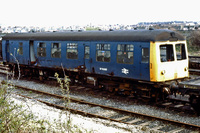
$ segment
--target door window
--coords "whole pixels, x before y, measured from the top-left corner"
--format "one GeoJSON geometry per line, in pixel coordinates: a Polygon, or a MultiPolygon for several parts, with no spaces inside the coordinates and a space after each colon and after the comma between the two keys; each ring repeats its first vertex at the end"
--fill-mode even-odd
{"type": "Polygon", "coordinates": [[[140,62],[144,63],[148,63],[149,61],[149,48],[142,48],[142,61],[140,62]]]}
{"type": "Polygon", "coordinates": [[[23,55],[23,43],[21,42],[19,42],[19,46],[18,53],[19,55],[23,55]]]}
{"type": "Polygon", "coordinates": [[[85,46],[85,52],[84,57],[85,59],[89,59],[90,55],[90,47],[89,46],[85,46]]]}
{"type": "Polygon", "coordinates": [[[39,42],[37,48],[37,55],[41,57],[46,57],[46,43],[43,42],[39,42]]]}

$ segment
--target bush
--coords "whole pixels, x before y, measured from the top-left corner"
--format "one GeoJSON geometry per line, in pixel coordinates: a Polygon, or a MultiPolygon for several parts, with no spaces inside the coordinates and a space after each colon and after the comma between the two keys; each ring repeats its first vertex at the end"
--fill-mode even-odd
{"type": "Polygon", "coordinates": [[[193,31],[190,35],[189,41],[192,46],[196,46],[200,47],[200,31],[193,31]]]}
{"type": "Polygon", "coordinates": [[[193,31],[189,33],[188,34],[187,39],[188,49],[189,55],[194,55],[199,56],[200,54],[199,49],[200,51],[200,31],[193,31]]]}
{"type": "Polygon", "coordinates": [[[25,128],[29,128],[31,127],[26,127],[31,123],[29,122],[33,119],[33,115],[31,114],[26,114],[25,111],[22,110],[22,106],[20,106],[14,103],[14,101],[11,101],[9,98],[9,94],[7,92],[8,85],[2,85],[1,83],[0,92],[0,132],[21,132],[25,130],[27,129],[25,128]]]}
{"type": "MultiPolygon", "coordinates": [[[[52,123],[47,120],[39,119],[30,112],[32,111],[28,109],[30,108],[24,109],[23,105],[18,105],[8,97],[12,96],[10,94],[15,86],[9,85],[8,84],[8,83],[4,81],[0,85],[0,132],[3,133],[7,133],[11,132],[15,133],[32,132],[41,132],[39,133],[48,132],[65,132],[72,133],[79,132],[79,133],[83,132],[81,128],[80,130],[76,125],[72,125],[70,116],[70,112],[67,113],[67,110],[61,111],[59,118],[52,123]],[[67,118],[63,122],[62,118],[62,114],[65,114],[67,118]]],[[[66,93],[68,97],[69,97],[69,83],[67,78],[66,77],[64,83],[58,78],[57,74],[57,79],[59,79],[61,87],[62,90],[65,95],[66,93]],[[67,87],[66,90],[62,87],[67,87]]],[[[70,103],[68,102],[70,102],[69,98],[66,98],[68,99],[64,99],[66,103],[65,104],[66,107],[68,107],[70,103]]],[[[85,130],[84,132],[89,132],[85,130]]]]}
{"type": "MultiPolygon", "coordinates": [[[[56,122],[56,130],[54,127],[51,123],[46,120],[37,120],[35,116],[31,113],[30,114],[30,110],[24,109],[22,108],[24,107],[16,104],[9,98],[12,91],[15,86],[14,86],[10,83],[6,81],[2,81],[0,84],[0,132],[2,133],[17,132],[15,133],[30,132],[58,132],[56,131],[62,132],[66,132],[70,133],[75,132],[82,132],[76,125],[72,125],[70,116],[70,112],[68,109],[68,114],[65,109],[65,112],[67,117],[66,121],[62,121],[61,118],[61,113],[60,116],[60,121],[56,122]]],[[[60,79],[58,74],[55,74],[55,75],[62,90],[62,93],[67,95],[67,99],[64,99],[66,108],[68,107],[70,103],[69,86],[69,79],[66,75],[64,78],[64,82],[60,79]]],[[[13,56],[18,64],[19,76],[17,80],[18,81],[20,77],[20,72],[19,63],[15,57],[13,56]]]]}

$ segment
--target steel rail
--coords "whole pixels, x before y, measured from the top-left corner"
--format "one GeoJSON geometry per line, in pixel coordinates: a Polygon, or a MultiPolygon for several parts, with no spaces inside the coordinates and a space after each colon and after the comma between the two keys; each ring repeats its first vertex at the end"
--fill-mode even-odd
{"type": "Polygon", "coordinates": [[[189,59],[194,58],[200,58],[200,56],[189,56],[188,55],[189,59]]]}
{"type": "MultiPolygon", "coordinates": [[[[178,121],[167,119],[159,117],[149,115],[135,112],[130,111],[121,109],[108,106],[102,105],[97,104],[81,100],[73,98],[70,98],[71,101],[80,103],[85,104],[87,104],[93,106],[97,106],[106,109],[112,110],[117,112],[121,112],[125,114],[132,115],[133,117],[133,115],[149,119],[158,120],[167,123],[175,124],[180,126],[183,127],[191,129],[199,130],[200,132],[200,126],[198,125],[191,124],[178,121]]],[[[36,99],[38,101],[46,104],[61,109],[69,110],[73,112],[79,113],[83,115],[94,117],[100,118],[102,119],[106,119],[118,122],[126,123],[127,124],[131,124],[129,123],[117,120],[111,118],[105,117],[98,115],[85,112],[78,110],[77,110],[70,108],[65,108],[67,107],[57,105],[43,101],[36,99]]],[[[42,93],[42,94],[51,96],[62,99],[67,99],[67,97],[50,93],[42,91],[36,90],[21,86],[16,85],[15,87],[19,87],[17,88],[30,91],[37,93],[42,93]]],[[[23,96],[24,97],[30,98],[31,97],[23,96]]],[[[31,99],[33,99],[32,97],[31,99]]]]}

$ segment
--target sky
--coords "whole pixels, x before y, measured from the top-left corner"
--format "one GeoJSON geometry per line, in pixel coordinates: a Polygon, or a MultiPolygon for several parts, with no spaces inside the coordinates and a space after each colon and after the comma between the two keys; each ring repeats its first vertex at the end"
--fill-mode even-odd
{"type": "Polygon", "coordinates": [[[200,16],[199,12],[200,4],[198,0],[136,0],[0,0],[0,11],[1,9],[0,18],[0,25],[21,26],[59,26],[82,25],[93,25],[126,24],[136,24],[139,22],[153,22],[176,21],[200,21],[200,16]]]}

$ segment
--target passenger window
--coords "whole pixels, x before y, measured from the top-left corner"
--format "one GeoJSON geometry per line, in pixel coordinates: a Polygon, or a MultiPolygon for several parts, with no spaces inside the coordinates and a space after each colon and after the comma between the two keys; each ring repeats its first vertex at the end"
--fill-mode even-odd
{"type": "Polygon", "coordinates": [[[96,47],[96,60],[102,62],[110,62],[111,55],[110,52],[110,44],[97,44],[96,47]]]}
{"type": "Polygon", "coordinates": [[[133,64],[133,56],[134,46],[131,44],[118,44],[117,49],[117,63],[128,64],[133,64]]]}
{"type": "Polygon", "coordinates": [[[149,48],[142,48],[142,63],[149,63],[149,48]]]}
{"type": "Polygon", "coordinates": [[[160,48],[160,54],[161,62],[165,62],[174,61],[174,54],[173,49],[173,45],[161,45],[160,48]]]}
{"type": "Polygon", "coordinates": [[[67,43],[67,58],[70,59],[78,59],[78,44],[76,43],[67,43]]]}
{"type": "Polygon", "coordinates": [[[186,55],[185,46],[184,44],[176,44],[176,54],[177,60],[181,60],[186,59],[186,55]]]}
{"type": "Polygon", "coordinates": [[[23,43],[21,42],[19,42],[19,47],[18,51],[17,51],[19,55],[23,55],[23,43]]]}
{"type": "Polygon", "coordinates": [[[37,55],[41,57],[46,57],[46,43],[43,42],[39,42],[37,48],[37,55]]]}
{"type": "Polygon", "coordinates": [[[61,58],[61,43],[52,43],[51,46],[51,57],[54,58],[61,58]]]}
{"type": "Polygon", "coordinates": [[[85,53],[84,57],[85,59],[89,59],[90,55],[90,47],[89,46],[85,46],[85,53]]]}

